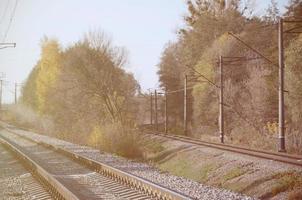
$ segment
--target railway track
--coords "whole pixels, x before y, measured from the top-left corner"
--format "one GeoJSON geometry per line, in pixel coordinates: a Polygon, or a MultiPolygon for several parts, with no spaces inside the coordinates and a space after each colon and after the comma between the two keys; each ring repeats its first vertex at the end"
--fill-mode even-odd
{"type": "Polygon", "coordinates": [[[0,188],[0,199],[20,199],[43,200],[50,200],[54,199],[51,194],[39,179],[36,174],[32,171],[18,158],[16,154],[7,148],[7,147],[0,139],[0,183],[1,181],[0,188]]]}
{"type": "Polygon", "coordinates": [[[302,167],[302,156],[298,155],[294,155],[285,153],[277,152],[273,152],[261,150],[247,148],[233,145],[217,143],[212,142],[208,142],[197,139],[184,136],[174,135],[170,134],[166,134],[159,132],[147,130],[143,130],[145,134],[155,135],[166,138],[179,141],[201,146],[209,147],[222,150],[227,151],[243,154],[259,158],[270,160],[278,161],[284,163],[298,166],[302,167]]]}
{"type": "Polygon", "coordinates": [[[6,134],[0,132],[0,142],[24,160],[39,177],[52,192],[56,199],[74,199],[78,200],[83,199],[127,199],[144,200],[153,199],[170,200],[174,199],[176,200],[191,199],[188,197],[153,183],[147,180],[128,173],[107,165],[79,155],[62,148],[41,142],[37,142],[27,137],[18,135],[11,130],[6,128],[6,134]]]}

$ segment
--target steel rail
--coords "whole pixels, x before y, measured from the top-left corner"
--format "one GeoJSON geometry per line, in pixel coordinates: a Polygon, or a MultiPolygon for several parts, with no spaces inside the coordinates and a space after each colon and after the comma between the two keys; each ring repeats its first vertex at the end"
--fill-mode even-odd
{"type": "MultiPolygon", "coordinates": [[[[87,166],[89,168],[101,174],[114,180],[118,183],[129,186],[134,189],[148,195],[151,198],[163,200],[181,200],[190,199],[190,197],[184,195],[177,192],[156,184],[148,180],[129,173],[108,165],[92,159],[85,157],[73,152],[67,150],[61,147],[52,145],[44,142],[34,140],[34,139],[19,134],[7,127],[2,125],[2,127],[7,131],[27,140],[44,146],[50,149],[52,149],[71,158],[76,161],[87,166]]],[[[74,199],[72,198],[66,198],[69,199],[74,199]]]]}
{"type": "MultiPolygon", "coordinates": [[[[52,192],[50,188],[45,184],[37,174],[33,172],[29,165],[24,162],[22,158],[18,155],[11,149],[0,140],[0,150],[1,154],[0,161],[0,170],[4,168],[4,171],[1,171],[1,179],[12,178],[18,176],[18,180],[23,184],[22,191],[23,192],[17,193],[19,197],[23,199],[23,197],[32,199],[37,200],[38,198],[50,200],[58,199],[52,192]],[[31,175],[29,177],[27,173],[31,175]]],[[[4,191],[6,187],[9,188],[15,184],[13,182],[12,185],[6,185],[0,187],[0,193],[3,192],[3,196],[9,198],[12,194],[4,191]]],[[[4,197],[1,198],[4,199],[4,197]]]]}
{"type": "Polygon", "coordinates": [[[38,179],[44,183],[51,192],[52,195],[57,199],[65,199],[69,200],[70,199],[75,200],[79,200],[76,196],[63,185],[49,173],[37,164],[37,163],[24,153],[18,145],[6,138],[0,135],[0,142],[16,154],[26,165],[30,166],[30,168],[38,177],[38,179]]]}
{"type": "Polygon", "coordinates": [[[302,156],[298,155],[294,155],[280,152],[279,153],[262,150],[252,149],[244,147],[226,144],[217,143],[213,142],[209,142],[198,139],[193,138],[184,136],[174,135],[170,134],[166,134],[159,132],[147,130],[143,130],[144,133],[152,135],[155,135],[167,138],[184,142],[196,145],[209,147],[218,149],[237,153],[265,159],[270,160],[278,161],[284,163],[290,164],[302,167],[302,156]]]}

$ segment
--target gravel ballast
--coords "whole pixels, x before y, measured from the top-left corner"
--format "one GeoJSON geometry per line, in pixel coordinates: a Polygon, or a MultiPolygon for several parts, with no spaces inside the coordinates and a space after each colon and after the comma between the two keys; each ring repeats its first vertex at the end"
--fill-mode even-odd
{"type": "Polygon", "coordinates": [[[42,198],[50,200],[52,199],[51,195],[44,188],[33,176],[21,163],[17,158],[0,143],[0,200],[37,200],[42,198]]]}

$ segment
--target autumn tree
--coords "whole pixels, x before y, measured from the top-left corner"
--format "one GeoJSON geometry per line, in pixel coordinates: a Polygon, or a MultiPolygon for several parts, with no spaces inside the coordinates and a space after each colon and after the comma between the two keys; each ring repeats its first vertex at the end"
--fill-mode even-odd
{"type": "Polygon", "coordinates": [[[134,126],[136,117],[136,108],[134,98],[138,92],[139,86],[132,74],[126,72],[123,68],[127,60],[125,51],[121,48],[114,47],[102,32],[90,32],[84,36],[82,40],[68,47],[63,52],[60,48],[60,45],[54,40],[44,39],[42,43],[42,49],[41,58],[29,77],[23,89],[23,99],[25,104],[29,104],[41,115],[47,115],[51,117],[55,125],[56,132],[63,137],[74,134],[87,134],[107,124],[118,124],[124,127],[129,127],[134,126]],[[29,96],[33,96],[34,102],[29,101],[29,96]]]}
{"type": "MultiPolygon", "coordinates": [[[[198,79],[192,82],[194,88],[191,94],[193,98],[190,103],[194,106],[191,115],[193,127],[192,134],[198,136],[204,133],[218,135],[218,106],[219,76],[218,60],[219,56],[230,57],[242,57],[242,61],[231,64],[226,63],[224,67],[225,123],[225,133],[229,139],[235,138],[241,143],[252,145],[253,141],[261,143],[263,148],[271,148],[275,145],[270,143],[272,135],[277,133],[278,117],[278,38],[277,23],[280,13],[276,1],[272,0],[263,16],[251,15],[252,8],[242,1],[223,1],[187,0],[188,12],[184,19],[185,25],[178,33],[178,41],[167,46],[163,52],[158,72],[162,86],[177,87],[182,88],[178,83],[185,72],[198,79]],[[241,42],[230,36],[228,32],[235,34],[245,43],[255,48],[271,62],[264,59],[241,42]]],[[[300,59],[296,56],[301,54],[299,47],[301,38],[298,34],[287,35],[284,42],[286,51],[286,73],[289,92],[287,106],[289,110],[287,120],[288,132],[297,132],[301,127],[295,122],[299,121],[299,106],[300,99],[298,90],[300,81],[298,64],[300,59]]],[[[302,15],[301,11],[302,5],[300,0],[291,0],[283,17],[290,19],[300,19],[302,15]]],[[[173,105],[174,109],[182,106],[181,93],[173,105]]],[[[286,29],[293,28],[294,24],[285,24],[286,29]]],[[[174,113],[174,117],[181,118],[181,113],[174,113]]],[[[295,141],[288,137],[290,142],[295,141]]]]}

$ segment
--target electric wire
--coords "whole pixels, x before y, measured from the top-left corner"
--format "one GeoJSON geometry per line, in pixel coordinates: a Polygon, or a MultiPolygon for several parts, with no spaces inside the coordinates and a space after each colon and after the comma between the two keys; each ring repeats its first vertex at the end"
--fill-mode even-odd
{"type": "Polygon", "coordinates": [[[8,26],[4,35],[4,37],[2,41],[5,42],[6,39],[12,23],[13,19],[15,15],[16,9],[18,4],[18,0],[16,0],[15,3],[12,13],[10,17],[9,23],[8,26]]]}
{"type": "Polygon", "coordinates": [[[6,4],[5,9],[0,19],[0,23],[1,25],[3,21],[7,11],[9,3],[9,0],[7,0],[6,4]]]}

